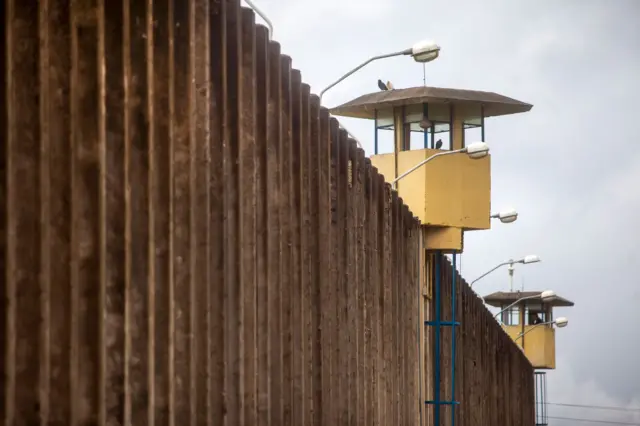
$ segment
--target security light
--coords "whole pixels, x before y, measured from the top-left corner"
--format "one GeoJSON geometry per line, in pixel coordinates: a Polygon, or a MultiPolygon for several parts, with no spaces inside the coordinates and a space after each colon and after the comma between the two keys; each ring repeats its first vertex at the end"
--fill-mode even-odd
{"type": "Polygon", "coordinates": [[[391,182],[392,188],[396,188],[397,182],[427,163],[439,157],[461,153],[466,153],[471,159],[478,159],[487,155],[489,148],[487,144],[483,142],[475,142],[464,148],[450,151],[443,151],[433,155],[420,162],[416,165],[399,176],[391,182]]]}
{"type": "Polygon", "coordinates": [[[483,158],[487,156],[489,152],[489,147],[487,143],[483,142],[475,142],[470,144],[465,148],[463,150],[470,158],[475,159],[479,159],[483,158]]]}
{"type": "Polygon", "coordinates": [[[440,49],[438,45],[430,41],[422,41],[415,44],[411,48],[400,51],[392,52],[371,57],[345,74],[337,80],[329,85],[320,92],[320,101],[322,102],[323,94],[365,66],[374,61],[398,56],[407,55],[412,56],[416,62],[424,63],[432,61],[438,57],[440,49]]]}
{"type": "Polygon", "coordinates": [[[527,264],[539,262],[542,260],[536,255],[528,255],[523,258],[516,260],[511,259],[505,262],[499,264],[471,282],[470,285],[472,287],[474,283],[486,276],[497,269],[503,266],[509,265],[510,271],[512,271],[512,266],[516,263],[527,264]]]}
{"type": "Polygon", "coordinates": [[[413,45],[411,49],[408,50],[409,54],[413,57],[415,61],[421,63],[425,63],[430,62],[438,58],[439,54],[440,48],[436,43],[432,41],[428,41],[424,40],[417,43],[413,45]]]}
{"type": "Polygon", "coordinates": [[[499,219],[502,223],[511,223],[516,221],[518,217],[518,212],[514,209],[507,209],[509,210],[502,211],[498,213],[491,215],[491,218],[495,218],[499,219]]]}
{"type": "Polygon", "coordinates": [[[556,296],[555,292],[551,290],[544,290],[540,295],[541,300],[544,301],[549,301],[555,298],[556,296]]]}
{"type": "Polygon", "coordinates": [[[528,264],[540,262],[542,260],[536,255],[528,255],[516,262],[513,263],[517,263],[528,264]]]}
{"type": "Polygon", "coordinates": [[[568,319],[565,317],[558,317],[554,322],[557,328],[562,328],[568,325],[568,319]]]}

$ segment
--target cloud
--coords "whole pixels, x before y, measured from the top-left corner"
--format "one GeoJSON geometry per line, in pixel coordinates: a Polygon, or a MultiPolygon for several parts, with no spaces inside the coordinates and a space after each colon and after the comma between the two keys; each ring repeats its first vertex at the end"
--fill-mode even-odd
{"type": "MultiPolygon", "coordinates": [[[[609,421],[616,422],[640,423],[640,410],[636,410],[640,407],[640,393],[629,395],[625,398],[614,398],[595,381],[589,378],[577,376],[570,366],[570,359],[559,357],[558,361],[569,366],[549,373],[549,381],[553,380],[554,385],[549,387],[548,404],[548,416],[553,417],[559,417],[609,421]],[[596,407],[619,407],[621,410],[604,409],[596,407]],[[579,407],[569,405],[581,405],[579,407]]],[[[585,424],[579,421],[563,421],[562,424],[568,426],[580,426],[585,424]]],[[[555,424],[553,419],[549,419],[551,425],[555,424]]]]}

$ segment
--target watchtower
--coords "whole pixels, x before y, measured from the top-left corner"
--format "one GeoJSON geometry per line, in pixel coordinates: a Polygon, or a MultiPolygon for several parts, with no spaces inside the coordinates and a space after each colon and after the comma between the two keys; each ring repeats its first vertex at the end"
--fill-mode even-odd
{"type": "Polygon", "coordinates": [[[484,297],[485,303],[501,310],[500,318],[504,329],[517,345],[521,347],[535,369],[555,369],[555,327],[563,327],[567,325],[567,320],[563,317],[554,318],[553,309],[557,307],[573,307],[574,303],[555,294],[547,299],[543,297],[545,292],[535,291],[527,291],[523,292],[497,292],[484,297]]]}
{"type": "Polygon", "coordinates": [[[491,181],[489,156],[474,156],[471,152],[442,156],[434,161],[416,168],[418,164],[436,155],[471,147],[465,134],[472,129],[479,130],[479,139],[485,143],[485,118],[493,117],[530,111],[532,105],[494,93],[477,91],[428,87],[415,87],[404,89],[392,89],[364,95],[330,110],[333,115],[374,120],[374,154],[371,158],[372,163],[385,177],[388,182],[393,183],[404,201],[421,221],[424,227],[426,249],[450,253],[461,252],[463,247],[463,231],[489,229],[491,212],[490,193],[491,181]],[[379,154],[379,136],[381,131],[393,131],[394,148],[392,153],[379,154]],[[412,141],[420,141],[419,148],[411,149],[412,141]]]}

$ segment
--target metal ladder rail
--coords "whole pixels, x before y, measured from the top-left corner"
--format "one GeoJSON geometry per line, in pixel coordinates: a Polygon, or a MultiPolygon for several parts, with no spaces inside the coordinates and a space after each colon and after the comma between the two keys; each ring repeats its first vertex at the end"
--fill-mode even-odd
{"type": "Polygon", "coordinates": [[[457,280],[456,257],[454,253],[452,265],[453,266],[452,281],[452,321],[442,321],[441,316],[441,298],[442,270],[443,254],[439,250],[435,255],[435,272],[434,289],[435,317],[434,321],[425,321],[425,325],[435,327],[434,346],[435,361],[434,372],[434,399],[425,401],[426,405],[434,405],[434,425],[440,426],[440,406],[445,405],[451,405],[451,426],[455,426],[455,406],[460,404],[455,399],[455,352],[456,348],[455,339],[455,335],[456,327],[461,324],[455,321],[456,313],[456,290],[457,280]],[[441,334],[441,327],[448,326],[452,327],[451,366],[452,393],[451,400],[440,400],[441,390],[440,352],[441,334]]]}

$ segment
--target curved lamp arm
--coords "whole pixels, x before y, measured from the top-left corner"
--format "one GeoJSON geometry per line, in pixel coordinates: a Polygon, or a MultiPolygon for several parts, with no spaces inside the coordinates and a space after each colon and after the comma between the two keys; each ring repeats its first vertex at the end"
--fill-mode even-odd
{"type": "Polygon", "coordinates": [[[525,300],[540,298],[540,297],[539,293],[535,295],[523,297],[517,300],[496,314],[495,314],[494,318],[496,318],[504,312],[508,310],[517,304],[525,300]]]}
{"type": "Polygon", "coordinates": [[[459,153],[467,152],[466,148],[456,150],[443,152],[441,152],[433,155],[420,162],[416,165],[410,169],[403,173],[392,181],[391,184],[392,188],[395,189],[397,182],[416,170],[432,160],[438,157],[448,155],[459,153]]]}
{"type": "Polygon", "coordinates": [[[325,92],[326,92],[350,76],[356,72],[370,63],[374,61],[391,57],[399,56],[404,55],[408,55],[412,53],[411,49],[405,50],[376,56],[372,57],[364,62],[345,74],[344,75],[321,91],[319,96],[321,104],[322,98],[325,92]]]}
{"type": "Polygon", "coordinates": [[[514,263],[511,259],[510,261],[504,262],[499,264],[490,270],[480,276],[474,280],[470,283],[470,287],[472,287],[474,283],[478,281],[496,270],[503,266],[510,265],[508,264],[514,263]]]}
{"type": "Polygon", "coordinates": [[[547,322],[539,323],[519,334],[514,341],[515,342],[526,334],[539,326],[547,325],[551,325],[555,323],[555,321],[549,321],[547,322]]]}

